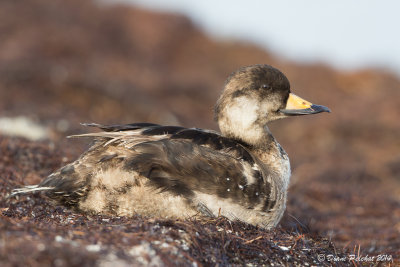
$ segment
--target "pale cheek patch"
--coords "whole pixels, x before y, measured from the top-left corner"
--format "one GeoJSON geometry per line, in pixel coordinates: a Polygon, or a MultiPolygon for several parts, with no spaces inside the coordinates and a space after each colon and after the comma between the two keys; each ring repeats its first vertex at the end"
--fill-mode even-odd
{"type": "Polygon", "coordinates": [[[229,117],[232,124],[239,126],[243,129],[247,129],[251,127],[258,117],[258,108],[259,110],[258,102],[245,96],[239,97],[235,99],[233,103],[228,107],[229,113],[229,117]]]}
{"type": "Polygon", "coordinates": [[[259,102],[253,99],[251,99],[245,96],[241,96],[243,97],[238,97],[232,100],[233,102],[226,107],[222,115],[219,119],[219,126],[223,134],[230,136],[234,136],[251,143],[255,142],[261,138],[264,134],[264,129],[257,124],[257,119],[259,119],[259,102]]]}

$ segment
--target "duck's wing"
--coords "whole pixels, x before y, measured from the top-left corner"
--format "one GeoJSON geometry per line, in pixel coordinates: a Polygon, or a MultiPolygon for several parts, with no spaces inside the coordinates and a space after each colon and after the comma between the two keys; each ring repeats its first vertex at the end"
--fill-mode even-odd
{"type": "Polygon", "coordinates": [[[184,197],[189,201],[195,201],[199,194],[213,196],[233,202],[250,209],[257,207],[264,210],[268,208],[270,204],[271,184],[264,180],[267,174],[261,169],[256,160],[245,146],[233,140],[222,136],[215,132],[192,128],[191,129],[175,126],[163,126],[151,124],[128,124],[130,125],[104,126],[99,127],[109,131],[79,135],[95,137],[98,141],[77,160],[55,172],[37,186],[15,190],[14,194],[36,191],[46,191],[49,196],[67,205],[75,205],[90,190],[93,177],[93,174],[104,168],[117,168],[133,175],[139,174],[148,179],[146,185],[162,192],[167,192],[184,197]]]}
{"type": "Polygon", "coordinates": [[[105,125],[94,123],[81,123],[81,125],[90,127],[94,127],[99,128],[105,131],[110,132],[124,131],[131,130],[135,130],[152,127],[158,127],[161,125],[150,123],[139,123],[123,124],[105,125]]]}
{"type": "Polygon", "coordinates": [[[83,134],[70,136],[71,137],[93,137],[100,139],[100,143],[104,146],[108,145],[114,142],[118,143],[122,143],[126,146],[132,147],[145,142],[154,141],[165,139],[174,140],[185,140],[189,143],[210,148],[218,152],[232,156],[249,164],[254,168],[257,168],[256,163],[247,146],[239,141],[224,137],[217,132],[210,130],[205,130],[197,128],[187,128],[179,126],[165,126],[149,123],[136,123],[121,125],[103,125],[92,123],[85,123],[84,126],[96,127],[106,131],[103,132],[83,134]]]}
{"type": "MultiPolygon", "coordinates": [[[[271,185],[263,178],[269,174],[262,173],[261,168],[246,146],[234,140],[222,136],[218,133],[213,131],[207,131],[195,128],[186,128],[174,126],[149,125],[133,130],[115,132],[113,136],[107,136],[107,132],[96,135],[107,139],[102,141],[103,145],[112,147],[119,146],[128,147],[130,152],[124,156],[122,168],[129,172],[136,172],[148,178],[148,184],[162,191],[166,191],[185,197],[189,200],[195,198],[198,193],[206,194],[229,200],[252,209],[261,203],[262,209],[268,209],[271,190],[271,185]]],[[[123,125],[116,128],[125,128],[123,125]]]]}
{"type": "Polygon", "coordinates": [[[260,205],[264,208],[265,200],[269,199],[271,191],[270,184],[264,181],[262,173],[253,160],[250,161],[251,155],[247,152],[235,146],[224,146],[226,141],[216,136],[210,139],[209,133],[197,133],[195,139],[190,139],[182,132],[170,138],[138,144],[133,149],[136,153],[125,159],[123,168],[128,171],[136,172],[148,178],[148,184],[162,191],[167,191],[175,195],[183,196],[190,201],[195,200],[200,195],[208,195],[223,200],[228,200],[250,209],[260,205]]]}

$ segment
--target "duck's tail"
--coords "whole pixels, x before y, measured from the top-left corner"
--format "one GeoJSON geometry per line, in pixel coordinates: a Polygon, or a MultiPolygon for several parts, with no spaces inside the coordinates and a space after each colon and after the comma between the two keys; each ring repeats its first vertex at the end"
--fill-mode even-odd
{"type": "Polygon", "coordinates": [[[55,188],[53,187],[49,187],[37,185],[30,185],[14,189],[8,197],[9,198],[14,197],[21,194],[31,193],[39,191],[45,191],[52,190],[55,188]]]}

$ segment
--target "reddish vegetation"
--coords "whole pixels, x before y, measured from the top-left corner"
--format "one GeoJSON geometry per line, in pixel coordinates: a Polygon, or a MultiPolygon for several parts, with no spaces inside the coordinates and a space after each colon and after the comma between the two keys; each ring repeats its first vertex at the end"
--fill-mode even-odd
{"type": "Polygon", "coordinates": [[[318,254],[336,254],[342,257],[356,252],[362,256],[384,254],[391,255],[396,262],[400,257],[400,126],[399,119],[400,79],[382,70],[366,70],[354,72],[341,72],[322,65],[301,65],[283,61],[252,45],[232,42],[218,42],[211,40],[183,17],[156,13],[126,7],[95,4],[90,1],[7,1],[0,1],[0,111],[3,116],[27,115],[53,130],[51,140],[32,142],[16,138],[0,137],[0,207],[2,211],[0,223],[0,264],[5,266],[74,265],[106,264],[114,260],[121,265],[131,263],[201,264],[255,263],[298,264],[303,263],[331,265],[326,261],[318,262],[318,254]],[[38,194],[18,199],[5,200],[6,194],[19,185],[36,183],[67,161],[73,160],[86,147],[81,143],[64,139],[65,135],[85,131],[78,122],[123,123],[145,121],[216,129],[212,118],[212,108],[227,75],[241,65],[267,63],[279,68],[288,76],[294,92],[308,100],[331,107],[333,113],[282,120],[271,125],[271,130],[291,157],[293,173],[286,214],[279,228],[269,232],[226,219],[187,221],[164,221],[141,218],[113,218],[102,216],[88,216],[51,205],[48,200],[38,194]],[[70,128],[58,127],[61,120],[68,120],[70,128]],[[279,247],[291,247],[288,251],[279,247]]]}

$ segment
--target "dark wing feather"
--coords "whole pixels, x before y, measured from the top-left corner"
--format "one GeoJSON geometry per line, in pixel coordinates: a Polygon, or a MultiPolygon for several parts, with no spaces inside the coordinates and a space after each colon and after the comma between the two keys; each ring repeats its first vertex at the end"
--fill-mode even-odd
{"type": "Polygon", "coordinates": [[[217,151],[212,148],[196,144],[190,140],[178,139],[175,138],[149,142],[138,144],[133,149],[138,153],[130,158],[126,159],[124,168],[129,171],[134,171],[138,172],[149,179],[149,184],[163,191],[168,191],[174,194],[184,196],[189,200],[198,192],[219,196],[218,197],[230,199],[234,202],[245,206],[249,208],[253,208],[269,195],[271,190],[268,183],[264,183],[261,174],[255,170],[253,171],[255,183],[248,184],[248,179],[243,171],[243,161],[239,160],[235,157],[221,151],[217,151]]]}
{"type": "Polygon", "coordinates": [[[185,129],[187,129],[186,128],[178,126],[155,126],[151,127],[148,127],[143,130],[141,134],[146,135],[158,135],[171,134],[175,134],[185,129]]]}
{"type": "Polygon", "coordinates": [[[155,135],[174,134],[178,132],[186,129],[186,128],[179,126],[164,126],[156,124],[150,123],[136,123],[120,125],[104,125],[93,123],[82,123],[82,125],[92,127],[96,127],[101,129],[107,132],[113,132],[124,131],[137,130],[142,129],[142,130],[141,134],[150,136],[151,135],[155,135]]]}
{"type": "Polygon", "coordinates": [[[182,139],[189,140],[193,143],[199,145],[206,146],[218,151],[222,151],[227,152],[238,159],[241,159],[247,162],[251,165],[255,164],[255,160],[247,150],[248,146],[240,141],[224,137],[219,134],[215,132],[208,131],[204,131],[200,129],[193,128],[189,129],[186,128],[174,134],[169,138],[174,139],[182,139]]]}
{"type": "Polygon", "coordinates": [[[194,144],[208,147],[220,152],[227,153],[235,158],[243,160],[247,162],[252,166],[255,164],[255,160],[248,151],[249,146],[241,141],[228,138],[221,136],[219,133],[211,131],[206,131],[196,128],[186,128],[179,126],[165,126],[149,123],[136,123],[121,125],[102,125],[93,123],[91,124],[83,124],[87,126],[97,127],[106,131],[110,131],[115,132],[122,131],[137,130],[142,129],[140,134],[146,136],[168,135],[171,140],[177,139],[178,140],[187,140],[194,144]]]}
{"type": "Polygon", "coordinates": [[[153,127],[157,127],[161,125],[150,123],[136,123],[120,125],[116,124],[117,125],[103,125],[95,123],[82,123],[82,125],[92,127],[96,127],[108,132],[126,131],[131,130],[136,130],[144,128],[153,127]]]}

